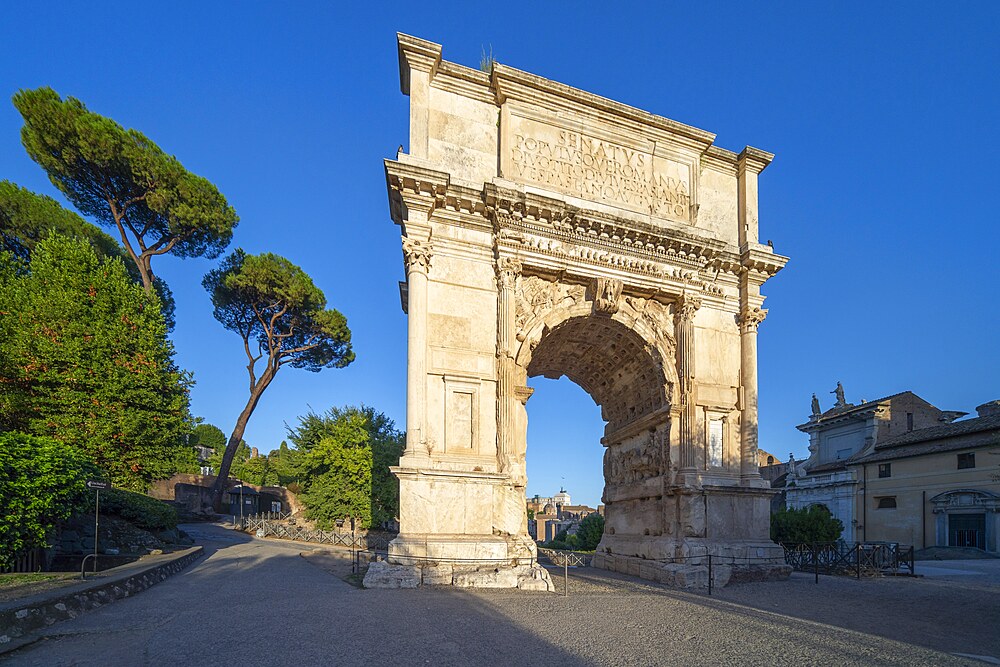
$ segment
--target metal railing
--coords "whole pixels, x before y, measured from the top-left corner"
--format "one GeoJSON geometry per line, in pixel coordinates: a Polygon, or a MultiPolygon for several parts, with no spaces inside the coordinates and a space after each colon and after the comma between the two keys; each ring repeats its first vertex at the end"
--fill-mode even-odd
{"type": "Polygon", "coordinates": [[[390,541],[395,538],[396,534],[367,531],[354,532],[332,531],[310,528],[282,521],[290,516],[286,514],[279,519],[264,515],[246,516],[236,522],[241,530],[254,533],[259,537],[270,537],[346,547],[353,550],[386,550],[390,541]]]}
{"type": "Polygon", "coordinates": [[[841,542],[828,542],[826,543],[792,544],[782,544],[786,561],[794,570],[814,573],[818,579],[818,574],[865,576],[874,576],[887,573],[896,574],[905,573],[911,575],[915,574],[915,553],[914,546],[889,543],[856,542],[852,544],[841,542]]]}
{"type": "Polygon", "coordinates": [[[45,557],[44,550],[40,549],[32,549],[17,556],[9,566],[5,567],[0,567],[0,574],[9,573],[34,573],[42,571],[45,566],[45,557]]]}

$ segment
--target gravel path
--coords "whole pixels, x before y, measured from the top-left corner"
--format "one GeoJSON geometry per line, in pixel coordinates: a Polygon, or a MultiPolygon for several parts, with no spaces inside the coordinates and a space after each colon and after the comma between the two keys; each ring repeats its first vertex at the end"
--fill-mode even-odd
{"type": "Polygon", "coordinates": [[[427,664],[432,665],[751,665],[982,665],[949,652],[1000,655],[994,630],[982,636],[987,621],[997,627],[995,607],[984,611],[993,615],[974,625],[950,613],[949,601],[966,609],[970,591],[944,581],[894,579],[856,582],[823,578],[818,586],[802,575],[786,583],[733,586],[712,597],[675,591],[599,571],[583,569],[571,575],[569,598],[554,594],[450,589],[360,590],[336,576],[344,565],[334,557],[299,556],[312,548],[299,544],[260,540],[208,525],[185,528],[206,550],[208,558],[147,591],[49,628],[46,639],[1,659],[3,665],[293,665],[427,664]]]}

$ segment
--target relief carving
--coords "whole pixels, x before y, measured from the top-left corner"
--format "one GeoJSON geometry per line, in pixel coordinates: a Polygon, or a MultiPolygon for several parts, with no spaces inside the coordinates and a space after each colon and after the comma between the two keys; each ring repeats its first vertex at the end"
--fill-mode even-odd
{"type": "Polygon", "coordinates": [[[676,342],[673,335],[674,327],[674,320],[669,311],[668,307],[654,300],[637,297],[626,297],[625,301],[631,309],[635,311],[635,317],[645,322],[667,345],[669,354],[676,350],[676,342]]]}
{"type": "Polygon", "coordinates": [[[522,277],[517,281],[515,322],[517,333],[517,339],[523,341],[525,332],[524,328],[529,320],[542,316],[546,313],[558,307],[569,307],[583,300],[585,296],[585,288],[580,285],[569,285],[548,280],[535,276],[522,277]]]}
{"type": "Polygon", "coordinates": [[[671,469],[668,450],[666,444],[667,439],[665,430],[650,434],[642,443],[635,447],[612,446],[606,450],[604,458],[604,472],[607,485],[618,485],[634,483],[660,476],[671,469]]]}
{"type": "Polygon", "coordinates": [[[621,280],[601,277],[595,279],[593,286],[594,298],[594,312],[599,314],[612,315],[619,311],[618,302],[623,290],[623,284],[621,280]]]}

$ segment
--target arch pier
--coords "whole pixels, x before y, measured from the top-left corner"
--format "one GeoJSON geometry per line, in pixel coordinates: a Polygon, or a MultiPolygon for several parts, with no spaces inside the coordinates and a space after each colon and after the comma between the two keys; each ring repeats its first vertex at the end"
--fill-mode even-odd
{"type": "Polygon", "coordinates": [[[369,586],[441,584],[551,590],[546,570],[536,565],[525,509],[528,377],[570,377],[600,405],[603,420],[606,529],[593,565],[687,587],[706,583],[708,554],[743,565],[713,569],[722,584],[730,575],[762,578],[788,575],[781,549],[768,539],[770,489],[757,472],[757,328],[766,315],[759,287],[788,261],[758,241],[757,180],[773,155],[747,146],[738,154],[716,147],[710,133],[498,64],[488,73],[441,60],[441,46],[399,34],[401,91],[410,97],[410,149],[385,162],[391,216],[401,230],[406,281],[400,283],[401,302],[408,319],[406,450],[394,472],[400,483],[400,532],[384,561],[372,564],[364,582],[369,586]]]}

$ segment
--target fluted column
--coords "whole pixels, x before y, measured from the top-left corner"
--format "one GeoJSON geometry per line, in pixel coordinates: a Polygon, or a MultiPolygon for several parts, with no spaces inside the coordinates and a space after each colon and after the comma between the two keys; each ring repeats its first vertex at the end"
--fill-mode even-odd
{"type": "Polygon", "coordinates": [[[681,403],[680,426],[680,458],[679,465],[681,469],[694,469],[697,464],[696,446],[697,426],[696,422],[697,418],[694,390],[695,370],[695,337],[693,319],[702,302],[698,295],[682,294],[675,303],[675,327],[677,344],[679,389],[681,403]]]}
{"type": "Polygon", "coordinates": [[[497,263],[498,307],[498,338],[497,343],[498,361],[497,453],[499,470],[517,477],[521,476],[516,465],[515,439],[516,381],[516,364],[513,357],[515,338],[515,290],[517,279],[522,269],[521,263],[516,259],[502,256],[497,263]]]}
{"type": "Polygon", "coordinates": [[[757,460],[758,438],[758,393],[757,352],[757,332],[759,324],[765,319],[768,310],[757,307],[746,306],[741,312],[739,318],[741,349],[741,384],[743,392],[743,399],[741,425],[741,475],[759,475],[757,460]]]}
{"type": "Polygon", "coordinates": [[[425,456],[429,453],[426,444],[426,382],[427,330],[427,291],[428,273],[432,251],[430,243],[412,238],[402,237],[403,249],[407,269],[408,293],[408,324],[406,450],[404,456],[425,456]]]}

